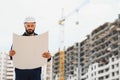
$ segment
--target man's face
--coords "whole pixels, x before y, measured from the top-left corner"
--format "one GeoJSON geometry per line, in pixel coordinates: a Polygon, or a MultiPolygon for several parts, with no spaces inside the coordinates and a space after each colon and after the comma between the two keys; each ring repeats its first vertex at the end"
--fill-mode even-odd
{"type": "Polygon", "coordinates": [[[33,34],[36,26],[36,23],[34,22],[25,22],[24,26],[25,25],[26,32],[29,34],[33,34]]]}

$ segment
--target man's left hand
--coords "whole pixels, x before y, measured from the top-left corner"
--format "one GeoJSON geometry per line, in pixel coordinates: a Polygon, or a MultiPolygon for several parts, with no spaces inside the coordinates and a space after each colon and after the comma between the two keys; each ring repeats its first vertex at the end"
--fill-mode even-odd
{"type": "Polygon", "coordinates": [[[47,59],[51,58],[51,56],[49,52],[45,52],[41,55],[45,58],[49,58],[47,59]]]}

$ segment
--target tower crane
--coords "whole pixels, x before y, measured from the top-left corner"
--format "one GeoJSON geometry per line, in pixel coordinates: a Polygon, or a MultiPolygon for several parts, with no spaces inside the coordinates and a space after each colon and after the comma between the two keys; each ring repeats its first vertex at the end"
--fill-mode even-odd
{"type": "MultiPolygon", "coordinates": [[[[85,5],[89,3],[89,0],[85,0],[79,5],[81,6],[79,6],[68,14],[63,16],[63,8],[62,11],[62,15],[60,19],[58,20],[58,24],[61,25],[63,25],[67,18],[68,18],[74,14],[77,13],[78,14],[81,8],[85,6],[85,5]]],[[[78,23],[79,23],[79,22],[78,21],[78,23]]]]}
{"type": "MultiPolygon", "coordinates": [[[[86,5],[89,1],[88,0],[84,0],[84,2],[77,8],[70,13],[68,15],[64,16],[64,8],[62,8],[62,12],[60,20],[58,21],[60,32],[60,47],[59,52],[60,56],[59,60],[60,58],[59,62],[60,60],[59,69],[59,79],[57,80],[65,80],[64,77],[64,58],[65,50],[64,37],[64,26],[66,19],[73,15],[75,13],[79,14],[78,13],[79,11],[84,5],[85,7],[85,3],[86,5]]],[[[77,21],[76,24],[77,26],[79,23],[79,21],[77,21]]]]}

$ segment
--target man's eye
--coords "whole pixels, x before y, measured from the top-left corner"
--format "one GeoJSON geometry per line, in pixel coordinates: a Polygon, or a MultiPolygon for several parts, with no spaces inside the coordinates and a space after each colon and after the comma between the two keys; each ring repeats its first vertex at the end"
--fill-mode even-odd
{"type": "Polygon", "coordinates": [[[27,25],[27,27],[30,27],[30,25],[27,25]]]}
{"type": "Polygon", "coordinates": [[[31,25],[31,27],[34,27],[34,25],[31,25]]]}

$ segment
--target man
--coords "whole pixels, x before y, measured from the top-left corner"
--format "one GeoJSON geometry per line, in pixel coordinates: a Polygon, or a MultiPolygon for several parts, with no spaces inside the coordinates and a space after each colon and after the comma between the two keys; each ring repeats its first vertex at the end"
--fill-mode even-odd
{"type": "MultiPolygon", "coordinates": [[[[31,69],[21,69],[15,68],[15,80],[41,80],[41,67],[37,67],[39,68],[31,69]]],[[[36,23],[34,18],[32,17],[28,17],[25,19],[24,26],[26,31],[23,33],[23,36],[33,36],[38,35],[34,32],[36,25],[36,23]]],[[[48,62],[50,60],[51,56],[49,52],[44,52],[42,55],[43,57],[48,59],[48,62]]],[[[12,60],[12,56],[16,55],[15,54],[15,51],[11,49],[9,53],[9,54],[12,60]]]]}

